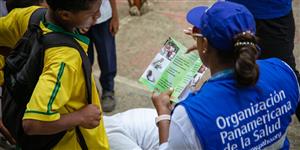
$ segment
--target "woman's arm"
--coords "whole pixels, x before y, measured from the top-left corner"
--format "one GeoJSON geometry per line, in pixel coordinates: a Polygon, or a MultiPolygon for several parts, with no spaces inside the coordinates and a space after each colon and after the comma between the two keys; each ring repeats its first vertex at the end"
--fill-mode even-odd
{"type": "MultiPolygon", "coordinates": [[[[157,111],[158,116],[163,115],[169,115],[171,114],[171,110],[172,106],[170,102],[170,98],[172,94],[173,90],[174,89],[171,89],[166,92],[159,95],[157,93],[153,93],[152,98],[153,103],[157,111]]],[[[169,120],[163,120],[159,122],[158,123],[160,144],[165,143],[167,140],[169,136],[169,132],[170,122],[169,120]]]]}
{"type": "MultiPolygon", "coordinates": [[[[171,121],[167,120],[163,120],[158,123],[159,133],[160,150],[173,149],[197,149],[201,150],[201,146],[194,129],[190,120],[183,106],[177,106],[173,113],[171,121]]],[[[159,95],[154,93],[152,97],[152,100],[155,107],[157,111],[158,115],[170,115],[171,111],[173,107],[170,102],[170,97],[173,91],[173,89],[171,89],[165,93],[163,93],[159,95]]]]}

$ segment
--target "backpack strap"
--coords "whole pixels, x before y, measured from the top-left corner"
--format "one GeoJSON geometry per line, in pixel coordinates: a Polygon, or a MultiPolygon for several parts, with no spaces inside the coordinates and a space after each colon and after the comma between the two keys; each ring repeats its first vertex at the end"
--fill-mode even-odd
{"type": "MultiPolygon", "coordinates": [[[[54,32],[52,32],[47,34],[42,37],[43,49],[45,50],[49,48],[54,47],[65,46],[75,48],[80,54],[82,61],[83,68],[86,86],[88,94],[88,99],[87,97],[88,103],[89,104],[93,103],[92,102],[91,100],[92,96],[91,83],[91,70],[92,70],[90,62],[84,50],[83,49],[76,40],[72,39],[74,38],[70,36],[62,33],[54,32]]],[[[79,143],[82,149],[84,150],[88,150],[85,140],[78,126],[75,128],[79,141],[79,143]]]]}
{"type": "Polygon", "coordinates": [[[92,97],[91,82],[91,74],[92,70],[90,61],[89,60],[87,55],[83,49],[76,40],[72,39],[74,38],[70,36],[62,33],[54,32],[52,32],[47,34],[42,37],[43,46],[44,50],[54,47],[65,46],[75,48],[80,54],[82,61],[82,65],[84,73],[85,80],[86,82],[86,86],[88,94],[87,97],[88,95],[87,101],[88,99],[88,104],[90,104],[92,103],[91,99],[92,97]]]}
{"type": "Polygon", "coordinates": [[[47,12],[47,8],[38,8],[40,9],[36,9],[32,14],[30,18],[28,26],[30,26],[34,25],[39,26],[40,22],[46,13],[47,12]]]}

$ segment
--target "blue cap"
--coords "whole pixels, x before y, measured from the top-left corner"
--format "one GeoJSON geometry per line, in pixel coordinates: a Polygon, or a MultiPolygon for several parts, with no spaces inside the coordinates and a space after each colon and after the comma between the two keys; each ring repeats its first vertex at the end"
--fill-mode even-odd
{"type": "Polygon", "coordinates": [[[233,39],[236,34],[244,32],[250,32],[255,34],[256,28],[255,21],[253,16],[245,6],[236,3],[224,1],[219,1],[215,3],[210,7],[200,6],[191,9],[188,13],[186,17],[187,21],[193,25],[201,30],[201,34],[208,39],[209,43],[215,48],[220,51],[228,52],[234,50],[234,46],[233,39]]]}

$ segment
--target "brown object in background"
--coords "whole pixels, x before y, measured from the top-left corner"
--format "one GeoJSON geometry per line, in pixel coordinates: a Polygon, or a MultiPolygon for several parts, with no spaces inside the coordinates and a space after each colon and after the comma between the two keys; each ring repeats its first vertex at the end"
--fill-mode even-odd
{"type": "Polygon", "coordinates": [[[140,16],[141,14],[140,10],[142,6],[142,1],[140,0],[128,0],[129,6],[129,11],[130,15],[135,16],[140,16]]]}
{"type": "Polygon", "coordinates": [[[139,11],[141,8],[142,4],[142,0],[128,0],[129,6],[130,7],[136,6],[138,9],[139,11]]]}
{"type": "Polygon", "coordinates": [[[134,1],[133,5],[137,6],[137,7],[140,11],[142,4],[141,0],[134,0],[134,1]]]}

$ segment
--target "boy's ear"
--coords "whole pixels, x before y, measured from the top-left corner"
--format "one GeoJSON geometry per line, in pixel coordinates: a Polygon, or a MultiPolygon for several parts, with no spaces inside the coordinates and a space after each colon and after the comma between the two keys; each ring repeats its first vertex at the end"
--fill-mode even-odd
{"type": "Polygon", "coordinates": [[[59,12],[58,10],[58,14],[60,18],[64,21],[67,21],[72,20],[72,13],[68,11],[64,10],[60,10],[59,12]]]}

